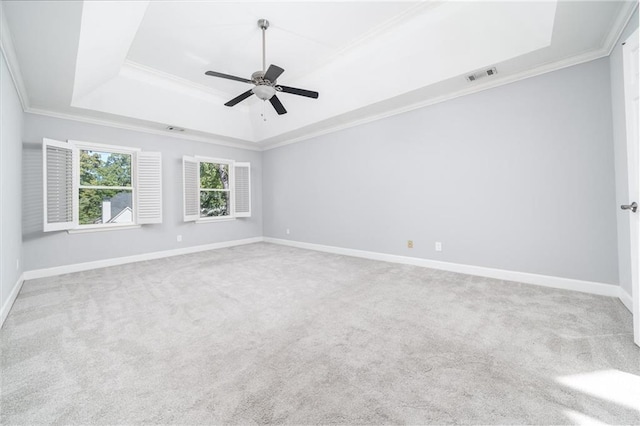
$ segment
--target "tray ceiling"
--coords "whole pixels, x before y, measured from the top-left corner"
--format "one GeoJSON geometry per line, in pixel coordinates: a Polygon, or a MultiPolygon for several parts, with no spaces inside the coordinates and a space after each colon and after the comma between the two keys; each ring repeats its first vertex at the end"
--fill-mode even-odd
{"type": "Polygon", "coordinates": [[[183,136],[260,148],[289,142],[513,80],[608,54],[608,50],[635,8],[636,2],[552,2],[218,2],[139,1],[105,2],[28,2],[4,1],[3,14],[11,35],[3,34],[3,48],[14,50],[16,61],[10,65],[24,83],[24,100],[33,111],[160,130],[170,125],[186,129],[183,136]],[[261,32],[256,23],[260,17],[272,22],[267,32],[267,65],[273,63],[285,69],[278,83],[318,91],[321,96],[317,100],[281,93],[279,97],[289,113],[278,117],[270,104],[252,97],[230,109],[222,104],[252,87],[248,84],[205,76],[207,69],[248,78],[261,67],[261,32]],[[470,83],[465,78],[466,74],[496,66],[499,74],[470,83]]]}

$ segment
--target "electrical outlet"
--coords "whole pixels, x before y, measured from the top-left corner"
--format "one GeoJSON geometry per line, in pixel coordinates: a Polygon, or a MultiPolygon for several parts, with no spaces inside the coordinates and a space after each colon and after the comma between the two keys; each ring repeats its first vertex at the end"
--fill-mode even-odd
{"type": "Polygon", "coordinates": [[[407,243],[407,247],[410,249],[412,249],[414,245],[412,240],[408,240],[407,243]]]}
{"type": "Polygon", "coordinates": [[[290,230],[288,227],[286,230],[286,234],[289,235],[290,234],[290,230]]]}
{"type": "Polygon", "coordinates": [[[182,235],[177,235],[177,242],[182,242],[182,235]]]}
{"type": "Polygon", "coordinates": [[[442,243],[440,242],[435,242],[435,250],[439,252],[443,251],[442,250],[442,243]]]}

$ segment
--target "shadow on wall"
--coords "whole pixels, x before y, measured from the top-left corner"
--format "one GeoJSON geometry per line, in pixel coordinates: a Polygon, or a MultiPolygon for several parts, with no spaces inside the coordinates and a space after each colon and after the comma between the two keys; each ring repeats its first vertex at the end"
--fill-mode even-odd
{"type": "Polygon", "coordinates": [[[43,182],[42,167],[42,145],[37,143],[23,143],[23,148],[22,205],[23,218],[22,225],[23,242],[43,237],[43,197],[42,188],[43,182]]]}

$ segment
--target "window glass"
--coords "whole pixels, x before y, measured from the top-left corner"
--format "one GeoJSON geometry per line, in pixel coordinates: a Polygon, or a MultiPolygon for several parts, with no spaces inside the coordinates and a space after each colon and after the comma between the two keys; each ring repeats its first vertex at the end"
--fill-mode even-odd
{"type": "Polygon", "coordinates": [[[131,155],[127,154],[86,150],[80,150],[80,185],[86,186],[90,185],[109,186],[124,186],[129,187],[132,185],[131,172],[131,155]]]}
{"type": "Polygon", "coordinates": [[[230,187],[229,164],[223,163],[200,162],[200,217],[220,217],[231,216],[230,195],[230,187]]]}
{"type": "Polygon", "coordinates": [[[200,187],[203,189],[220,189],[229,190],[229,165],[225,164],[201,162],[200,165],[200,187]]]}
{"type": "Polygon", "coordinates": [[[133,224],[133,215],[132,190],[93,189],[79,188],[79,225],[88,225],[112,223],[116,223],[120,224],[124,223],[133,224]]]}
{"type": "Polygon", "coordinates": [[[133,200],[132,177],[132,154],[80,149],[79,188],[79,225],[117,224],[130,224],[134,222],[133,215],[133,200]]]}
{"type": "Polygon", "coordinates": [[[226,216],[230,215],[229,202],[229,192],[209,191],[201,191],[200,196],[201,213],[200,214],[201,217],[211,217],[226,216]]]}

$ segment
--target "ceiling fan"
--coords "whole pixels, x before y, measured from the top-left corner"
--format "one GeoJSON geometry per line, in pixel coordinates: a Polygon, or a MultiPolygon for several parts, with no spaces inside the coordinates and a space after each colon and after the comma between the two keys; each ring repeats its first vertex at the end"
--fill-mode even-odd
{"type": "Polygon", "coordinates": [[[278,115],[287,114],[286,110],[276,95],[276,92],[288,93],[301,96],[318,99],[318,92],[285,86],[277,84],[277,79],[285,70],[272,64],[266,70],[265,39],[265,32],[269,25],[269,21],[265,19],[258,19],[258,25],[262,32],[262,61],[263,69],[252,74],[251,79],[244,78],[212,71],[206,71],[206,75],[238,81],[255,85],[255,87],[243,93],[223,105],[232,107],[254,94],[264,101],[269,100],[278,114],[278,115]]]}

